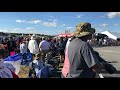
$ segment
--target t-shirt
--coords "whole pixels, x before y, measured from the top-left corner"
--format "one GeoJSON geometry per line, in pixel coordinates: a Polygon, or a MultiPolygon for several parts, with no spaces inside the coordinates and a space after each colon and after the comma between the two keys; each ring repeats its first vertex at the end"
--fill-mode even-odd
{"type": "Polygon", "coordinates": [[[50,43],[45,40],[44,40],[42,41],[41,41],[39,45],[40,51],[45,50],[49,50],[50,46],[50,43]]]}
{"type": "Polygon", "coordinates": [[[27,45],[23,43],[21,44],[20,45],[20,51],[22,54],[27,53],[27,45]]]}
{"type": "Polygon", "coordinates": [[[30,51],[30,53],[34,54],[39,53],[39,48],[37,43],[36,40],[30,40],[28,44],[28,48],[30,51]]]}
{"type": "Polygon", "coordinates": [[[37,74],[39,70],[45,66],[43,61],[41,60],[35,60],[31,62],[29,66],[31,67],[29,68],[34,68],[34,69],[36,73],[37,74]],[[33,62],[33,67],[32,65],[33,62]]]}
{"type": "Polygon", "coordinates": [[[69,44],[68,49],[68,56],[70,64],[70,67],[69,72],[67,76],[67,78],[94,78],[96,74],[96,73],[91,70],[90,68],[94,66],[94,65],[99,63],[99,62],[94,52],[92,47],[86,42],[85,42],[78,38],[73,39],[69,44]]]}
{"type": "Polygon", "coordinates": [[[66,77],[68,72],[69,72],[70,65],[68,55],[68,48],[71,38],[69,38],[66,44],[65,53],[65,58],[63,67],[62,71],[62,75],[65,77],[66,77]]]}

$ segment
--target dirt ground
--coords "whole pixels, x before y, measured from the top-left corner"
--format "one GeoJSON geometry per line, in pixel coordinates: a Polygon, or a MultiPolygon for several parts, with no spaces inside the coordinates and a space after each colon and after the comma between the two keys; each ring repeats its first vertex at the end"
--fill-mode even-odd
{"type": "MultiPolygon", "coordinates": [[[[18,73],[19,78],[28,78],[29,69],[28,66],[24,65],[21,65],[21,68],[19,74],[18,73]]],[[[61,71],[63,67],[63,62],[59,64],[59,67],[57,72],[55,76],[54,74],[54,77],[51,78],[60,78],[61,74],[61,71]]],[[[57,56],[57,58],[58,58],[58,57],[57,56]]]]}

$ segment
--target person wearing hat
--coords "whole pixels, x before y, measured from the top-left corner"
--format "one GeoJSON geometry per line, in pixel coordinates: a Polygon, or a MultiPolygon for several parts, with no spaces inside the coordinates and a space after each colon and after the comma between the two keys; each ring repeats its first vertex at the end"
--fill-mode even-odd
{"type": "Polygon", "coordinates": [[[79,23],[76,27],[75,31],[73,33],[73,37],[71,39],[67,49],[66,48],[65,54],[65,58],[64,65],[62,71],[62,77],[67,78],[95,78],[97,73],[99,73],[102,69],[102,65],[99,61],[95,54],[93,49],[89,44],[88,42],[87,44],[87,40],[90,40],[92,38],[92,34],[96,33],[94,28],[91,28],[91,24],[87,22],[81,22],[83,23],[79,23]]]}
{"type": "Polygon", "coordinates": [[[37,74],[39,70],[45,66],[44,62],[41,58],[42,54],[40,53],[36,53],[35,56],[34,60],[29,64],[30,71],[29,72],[29,76],[30,78],[33,72],[34,72],[35,76],[37,74]]]}

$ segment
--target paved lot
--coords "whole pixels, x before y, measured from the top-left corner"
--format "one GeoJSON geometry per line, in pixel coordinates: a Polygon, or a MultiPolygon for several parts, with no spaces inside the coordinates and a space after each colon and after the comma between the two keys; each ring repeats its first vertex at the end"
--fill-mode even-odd
{"type": "Polygon", "coordinates": [[[109,79],[109,77],[113,78],[111,77],[120,78],[120,46],[116,46],[114,47],[95,47],[94,50],[98,51],[102,58],[104,58],[106,61],[111,62],[112,65],[116,67],[117,71],[115,74],[110,74],[103,72],[105,73],[102,73],[104,77],[108,77],[109,79]]]}

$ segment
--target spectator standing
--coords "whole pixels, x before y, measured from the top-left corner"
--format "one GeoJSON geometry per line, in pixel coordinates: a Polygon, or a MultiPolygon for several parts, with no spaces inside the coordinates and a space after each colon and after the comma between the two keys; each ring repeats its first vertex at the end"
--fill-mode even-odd
{"type": "Polygon", "coordinates": [[[28,48],[30,52],[32,55],[32,59],[33,61],[33,57],[34,57],[36,53],[39,53],[39,49],[36,39],[35,41],[35,36],[32,36],[31,39],[28,44],[28,48]]]}
{"type": "Polygon", "coordinates": [[[92,35],[95,31],[95,29],[91,28],[91,24],[86,22],[87,23],[81,23],[76,26],[76,29],[74,33],[73,34],[75,38],[73,38],[70,42],[68,47],[68,51],[65,53],[67,54],[65,58],[67,58],[68,63],[69,61],[68,65],[67,64],[63,64],[66,65],[62,68],[65,70],[62,70],[62,75],[66,78],[95,78],[97,73],[99,73],[100,72],[102,68],[102,64],[99,61],[93,49],[89,44],[88,42],[87,44],[87,40],[91,39],[92,37],[92,35]],[[67,70],[63,68],[66,66],[68,66],[67,68],[67,70]]]}
{"type": "Polygon", "coordinates": [[[49,56],[48,53],[49,52],[51,47],[49,42],[43,37],[43,40],[40,42],[39,47],[40,51],[42,54],[42,60],[46,61],[45,60],[45,56],[48,57],[49,56]]]}

